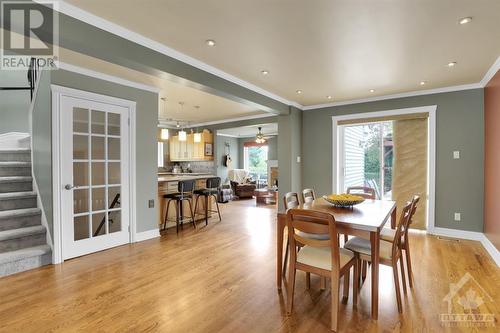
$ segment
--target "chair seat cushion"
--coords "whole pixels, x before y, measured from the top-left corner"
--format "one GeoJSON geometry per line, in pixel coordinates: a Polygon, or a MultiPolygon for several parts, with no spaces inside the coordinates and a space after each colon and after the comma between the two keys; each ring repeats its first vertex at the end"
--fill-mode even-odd
{"type": "Polygon", "coordinates": [[[192,198],[192,194],[190,193],[171,193],[173,194],[168,194],[164,195],[164,198],[172,199],[177,200],[190,199],[192,198]]]}
{"type": "Polygon", "coordinates": [[[217,195],[218,193],[218,189],[198,189],[200,190],[196,190],[192,193],[199,195],[217,195]]]}
{"type": "MultiPolygon", "coordinates": [[[[331,270],[331,251],[330,247],[314,247],[306,245],[299,250],[297,254],[297,262],[326,270],[331,270]]],[[[340,248],[340,268],[344,267],[354,256],[354,253],[344,248],[340,248]]]]}
{"type": "Polygon", "coordinates": [[[386,241],[393,242],[395,237],[396,230],[394,229],[384,228],[381,230],[380,237],[381,239],[386,241]]]}
{"type": "MultiPolygon", "coordinates": [[[[345,248],[355,252],[369,256],[371,256],[371,244],[369,240],[359,237],[354,237],[345,244],[345,248]]],[[[380,258],[391,260],[392,256],[392,247],[393,243],[384,240],[380,240],[380,258]]]]}
{"type": "Polygon", "coordinates": [[[316,234],[308,233],[300,231],[296,231],[296,234],[301,237],[310,239],[323,240],[328,240],[330,239],[329,234],[316,234]]]}

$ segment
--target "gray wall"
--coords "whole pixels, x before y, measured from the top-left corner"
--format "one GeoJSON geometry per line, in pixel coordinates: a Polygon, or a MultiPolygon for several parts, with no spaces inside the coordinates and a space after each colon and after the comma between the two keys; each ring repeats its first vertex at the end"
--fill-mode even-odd
{"type": "Polygon", "coordinates": [[[308,148],[303,150],[303,186],[315,189],[319,195],[330,193],[332,189],[332,116],[357,113],[433,105],[437,105],[436,197],[435,218],[435,226],[440,227],[483,232],[483,195],[484,181],[483,172],[484,124],[483,89],[472,90],[403,98],[320,109],[303,112],[303,146],[308,148]],[[456,223],[453,219],[453,212],[462,212],[462,221],[456,223]],[[461,150],[460,160],[454,160],[452,154],[453,150],[461,150]]]}
{"type": "Polygon", "coordinates": [[[51,102],[51,93],[50,89],[51,75],[51,71],[42,71],[36,96],[33,102],[32,125],[32,137],[33,165],[34,175],[38,187],[38,191],[44,210],[51,238],[53,240],[53,212],[52,179],[52,143],[51,139],[52,135],[51,102]]]}
{"type": "Polygon", "coordinates": [[[136,210],[137,218],[137,231],[140,232],[155,229],[157,228],[158,214],[158,208],[148,208],[148,199],[154,199],[156,203],[157,193],[157,137],[156,137],[158,114],[158,95],[154,93],[120,85],[70,72],[62,70],[52,71],[52,83],[63,86],[134,101],[136,102],[136,170],[137,183],[136,190],[137,206],[136,210]]]}
{"type": "MultiPolygon", "coordinates": [[[[11,132],[18,132],[29,133],[29,117],[30,95],[29,90],[8,91],[4,90],[0,90],[0,134],[11,132]]],[[[26,75],[27,75],[27,71],[0,70],[0,87],[25,87],[29,86],[26,75]]]]}
{"type": "Polygon", "coordinates": [[[225,143],[228,143],[230,146],[230,155],[232,159],[232,169],[240,168],[239,160],[241,155],[239,149],[238,143],[239,143],[237,138],[227,137],[214,135],[215,143],[215,164],[216,168],[217,176],[221,178],[222,183],[226,183],[228,180],[228,168],[223,165],[225,155],[226,155],[225,143]]]}

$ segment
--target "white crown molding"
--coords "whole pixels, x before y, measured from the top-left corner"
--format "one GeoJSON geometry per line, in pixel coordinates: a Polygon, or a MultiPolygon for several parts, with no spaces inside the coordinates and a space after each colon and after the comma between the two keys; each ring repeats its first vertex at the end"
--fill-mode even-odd
{"type": "Polygon", "coordinates": [[[222,133],[217,132],[216,135],[217,136],[225,137],[236,138],[240,138],[240,136],[236,135],[234,135],[222,133]]]}
{"type": "Polygon", "coordinates": [[[277,95],[248,82],[238,78],[221,70],[160,43],[102,18],[63,1],[60,1],[58,11],[69,16],[126,39],[180,61],[219,77],[260,94],[285,104],[294,106],[300,109],[303,107],[300,104],[277,95]]]}
{"type": "Polygon", "coordinates": [[[409,92],[387,95],[344,101],[335,102],[315,105],[303,106],[303,110],[306,111],[319,109],[331,107],[347,105],[365,103],[393,99],[410,97],[417,96],[434,94],[450,92],[466,90],[477,89],[482,88],[481,83],[474,83],[476,84],[471,84],[454,86],[432,89],[409,92]]]}
{"type": "Polygon", "coordinates": [[[492,78],[500,69],[500,55],[486,73],[480,83],[482,87],[485,87],[492,78]]]}
{"type": "MultiPolygon", "coordinates": [[[[254,135],[236,135],[228,134],[217,132],[216,136],[228,137],[242,139],[250,138],[254,138],[256,136],[254,135]]],[[[271,133],[264,133],[265,138],[266,137],[276,136],[279,134],[275,132],[271,133]]]]}
{"type": "Polygon", "coordinates": [[[58,62],[58,68],[72,72],[99,79],[138,89],[148,91],[159,94],[160,93],[160,89],[156,87],[143,84],[131,81],[118,77],[102,73],[89,69],[70,64],[63,62],[58,62]]]}
{"type": "Polygon", "coordinates": [[[189,124],[189,128],[194,127],[198,127],[211,125],[215,125],[219,124],[226,123],[241,121],[255,119],[265,118],[277,116],[277,114],[270,113],[268,114],[251,115],[247,116],[232,118],[228,118],[228,119],[212,121],[204,122],[189,124]]]}

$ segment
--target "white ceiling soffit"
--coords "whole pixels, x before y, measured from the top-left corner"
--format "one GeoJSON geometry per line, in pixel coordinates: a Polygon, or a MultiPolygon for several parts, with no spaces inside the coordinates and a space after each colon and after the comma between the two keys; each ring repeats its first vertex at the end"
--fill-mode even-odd
{"type": "Polygon", "coordinates": [[[278,135],[278,123],[266,123],[254,125],[223,129],[221,130],[217,130],[217,135],[222,136],[234,137],[237,138],[252,137],[256,135],[260,126],[262,129],[262,133],[267,136],[273,136],[278,135]]]}
{"type": "MultiPolygon", "coordinates": [[[[309,51],[319,49],[292,44],[297,52],[275,52],[269,48],[262,48],[270,55],[274,55],[274,65],[284,63],[289,59],[313,61],[309,66],[288,66],[286,71],[276,71],[262,64],[261,69],[268,69],[271,73],[265,78],[254,70],[251,75],[240,75],[239,68],[248,68],[248,66],[235,66],[236,70],[221,70],[215,67],[226,68],[205,57],[206,49],[202,53],[192,52],[173,43],[163,41],[159,42],[145,36],[150,36],[149,30],[145,30],[140,34],[123,27],[135,24],[146,24],[138,18],[130,21],[130,17],[118,11],[123,10],[132,10],[130,5],[139,3],[130,0],[122,1],[108,1],[104,7],[102,1],[69,0],[69,1],[109,19],[110,8],[118,9],[110,12],[126,21],[112,20],[123,25],[114,23],[65,2],[61,2],[60,9],[63,13],[184,62],[283,103],[295,106],[301,109],[313,109],[329,106],[342,105],[377,100],[478,88],[485,85],[484,79],[478,82],[481,75],[491,63],[492,48],[500,49],[500,45],[495,44],[500,38],[487,38],[486,34],[500,34],[498,27],[500,15],[500,11],[495,10],[499,4],[492,0],[479,4],[462,0],[450,0],[428,1],[416,3],[409,0],[403,1],[387,10],[384,4],[372,3],[367,7],[358,1],[349,2],[335,1],[318,1],[318,7],[307,4],[309,16],[301,14],[306,20],[298,37],[304,37],[312,43],[327,37],[329,32],[338,33],[350,27],[349,34],[340,39],[341,43],[324,43],[319,45],[328,45],[328,47],[355,53],[352,57],[347,57],[348,62],[339,64],[331,60],[335,58],[332,49],[324,54],[319,51],[313,53],[309,51]],[[357,95],[351,93],[352,98],[346,93],[341,96],[336,96],[336,88],[332,89],[333,85],[325,81],[330,75],[317,75],[313,73],[314,64],[322,62],[300,56],[301,52],[305,52],[313,57],[328,58],[331,62],[330,66],[348,67],[352,65],[359,69],[366,67],[365,58],[371,65],[366,68],[378,68],[380,75],[403,73],[412,81],[404,84],[395,78],[385,78],[382,83],[366,77],[356,84],[360,86],[366,84],[369,89],[358,91],[357,95]],[[357,47],[341,47],[347,42],[361,46],[365,44],[361,38],[372,38],[379,42],[371,44],[373,57],[359,57],[357,47]],[[397,23],[405,18],[407,14],[418,15],[419,20],[411,20],[403,25],[407,34],[400,42],[393,34],[398,34],[394,26],[386,26],[384,22],[397,23]],[[399,57],[398,69],[392,72],[383,66],[395,62],[386,57],[380,58],[381,54],[400,54],[390,50],[397,46],[404,56],[399,57]],[[282,88],[291,82],[297,86],[297,81],[305,87],[294,87],[303,91],[300,95],[289,89],[285,91],[282,88]],[[340,29],[318,29],[317,24],[324,24],[326,17],[331,25],[340,24],[340,29]],[[458,27],[458,18],[471,15],[474,21],[462,27],[458,27]],[[337,16],[344,12],[349,13],[354,10],[359,14],[355,20],[348,21],[349,15],[337,16]],[[264,80],[272,77],[280,77],[284,84],[270,85],[271,80],[264,80]],[[418,86],[420,80],[427,80],[430,74],[436,75],[435,80],[432,76],[425,86],[429,89],[418,86]],[[325,6],[336,6],[340,11],[317,11],[325,6]],[[458,60],[458,65],[453,69],[446,68],[446,62],[458,60]],[[431,61],[432,70],[418,66],[431,61]],[[326,95],[334,95],[333,100],[339,102],[327,103],[326,95]],[[319,84],[321,88],[306,90],[306,86],[319,84]],[[410,37],[415,37],[420,46],[415,48],[410,37]],[[301,80],[293,80],[286,75],[298,75],[301,80]],[[360,26],[367,34],[351,29],[360,26]],[[236,76],[251,78],[249,80],[242,80],[236,76]],[[367,93],[372,87],[376,89],[374,93],[367,93]],[[166,46],[172,45],[185,53],[166,46]],[[330,87],[333,91],[328,91],[324,88],[330,87]],[[323,98],[324,103],[316,103],[323,98]],[[385,15],[392,15],[388,18],[383,19],[385,15]],[[308,93],[317,96],[307,97],[308,93]],[[277,53],[285,56],[276,57],[277,53]],[[188,52],[196,57],[186,55],[188,52]],[[458,74],[466,70],[462,76],[458,74]],[[257,85],[268,87],[263,89],[257,85]],[[426,54],[427,51],[436,53],[426,54]],[[238,73],[233,75],[227,72],[238,73]],[[258,85],[249,82],[257,82],[258,85]],[[406,31],[411,26],[411,30],[406,31]]],[[[280,37],[275,34],[267,34],[267,21],[276,9],[277,3],[267,1],[260,4],[252,3],[255,8],[269,3],[269,10],[264,16],[244,14],[248,17],[258,19],[262,24],[258,30],[261,36],[266,34],[271,38],[280,37]]],[[[194,3],[186,2],[179,3],[173,8],[185,10],[190,6],[196,5],[201,13],[205,7],[213,5],[212,1],[194,3]]],[[[149,9],[164,5],[171,6],[173,2],[166,1],[151,3],[142,9],[143,16],[150,13],[149,9]]],[[[335,72],[337,77],[352,79],[350,74],[324,67],[319,73],[335,72]]],[[[301,1],[292,1],[287,9],[295,15],[299,7],[307,5],[301,1]]],[[[212,24],[218,27],[225,21],[221,19],[213,20],[222,10],[213,16],[207,15],[197,23],[204,24],[204,19],[220,22],[212,24]]],[[[218,36],[205,36],[205,31],[202,36],[198,35],[196,41],[201,44],[208,38],[218,38],[218,36]]],[[[183,17],[184,23],[193,26],[192,17],[183,17]]],[[[347,89],[350,84],[342,84],[337,90],[347,89]]],[[[244,2],[230,2],[236,6],[245,6],[244,2]]],[[[254,51],[245,54],[259,55],[259,50],[254,48],[254,51]]],[[[192,48],[202,49],[197,43],[192,48]]],[[[192,36],[181,40],[194,40],[192,36]]],[[[238,27],[246,26],[241,21],[238,27]]],[[[236,15],[238,19],[245,19],[240,16],[236,15]]],[[[232,44],[225,47],[236,47],[232,44]]],[[[174,15],[171,10],[168,15],[174,15]]]]}

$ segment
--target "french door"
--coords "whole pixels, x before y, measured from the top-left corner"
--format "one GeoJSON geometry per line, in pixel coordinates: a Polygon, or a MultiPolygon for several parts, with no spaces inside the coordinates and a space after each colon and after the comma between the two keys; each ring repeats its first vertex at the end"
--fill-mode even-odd
{"type": "Polygon", "coordinates": [[[62,256],[67,259],[128,243],[130,239],[129,226],[130,222],[129,211],[130,200],[129,195],[129,131],[128,127],[129,109],[125,107],[91,100],[62,95],[60,99],[60,114],[61,190],[62,256]]]}

